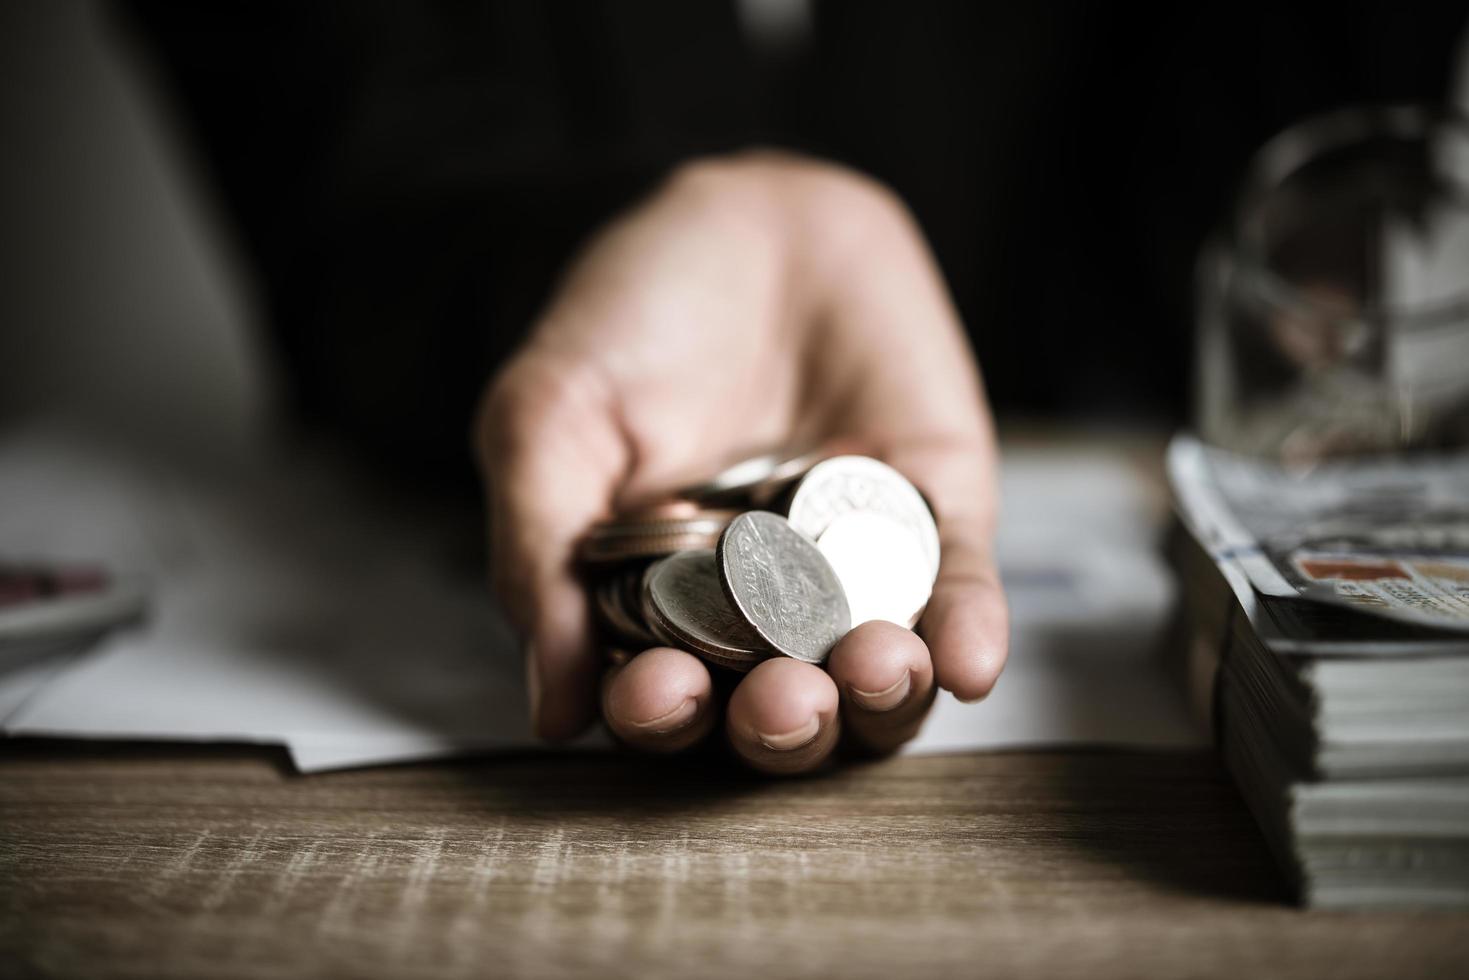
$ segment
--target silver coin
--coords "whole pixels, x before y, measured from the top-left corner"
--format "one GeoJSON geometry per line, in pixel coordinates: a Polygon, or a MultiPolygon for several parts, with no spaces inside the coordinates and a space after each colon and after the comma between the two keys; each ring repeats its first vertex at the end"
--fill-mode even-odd
{"type": "Polygon", "coordinates": [[[701,549],[677,553],[658,561],[648,569],[644,581],[644,606],[652,630],[671,645],[686,649],[726,666],[744,670],[771,654],[768,646],[731,606],[720,583],[713,550],[701,549]]]}
{"type": "Polygon", "coordinates": [[[904,526],[913,536],[929,565],[929,585],[936,579],[940,562],[940,543],[934,518],[922,496],[901,473],[884,463],[868,457],[847,455],[829,458],[813,466],[795,487],[786,512],[790,525],[814,541],[818,541],[839,515],[854,511],[868,511],[882,514],[904,526]]]}
{"type": "Polygon", "coordinates": [[[585,534],[578,545],[578,560],[584,564],[596,566],[617,564],[631,560],[663,556],[683,550],[712,547],[736,511],[704,509],[689,501],[678,501],[598,523],[585,534]]]}
{"type": "Polygon", "coordinates": [[[769,452],[749,457],[727,467],[712,478],[679,491],[677,497],[708,504],[740,501],[761,503],[770,500],[785,486],[808,469],[821,458],[817,452],[793,455],[777,452],[769,452]]]}
{"type": "Polygon", "coordinates": [[[821,663],[850,626],[850,615],[842,586],[828,561],[811,541],[792,528],[784,518],[770,512],[750,511],[738,516],[722,534],[717,551],[719,578],[730,601],[758,635],[778,652],[811,663],[821,663]]]}
{"type": "Polygon", "coordinates": [[[909,528],[886,514],[877,511],[853,510],[836,517],[817,541],[817,547],[829,561],[842,584],[848,603],[853,627],[872,620],[884,620],[911,628],[921,615],[931,595],[933,580],[929,562],[917,538],[909,528]]]}
{"type": "Polygon", "coordinates": [[[679,498],[699,502],[724,501],[740,497],[750,489],[768,478],[779,464],[781,457],[776,454],[762,454],[741,460],[727,467],[708,479],[684,488],[676,493],[679,498]]]}
{"type": "Polygon", "coordinates": [[[644,624],[636,607],[628,607],[627,602],[626,580],[634,576],[620,575],[602,580],[593,590],[594,607],[603,626],[616,640],[642,648],[656,645],[659,641],[644,624]]]}

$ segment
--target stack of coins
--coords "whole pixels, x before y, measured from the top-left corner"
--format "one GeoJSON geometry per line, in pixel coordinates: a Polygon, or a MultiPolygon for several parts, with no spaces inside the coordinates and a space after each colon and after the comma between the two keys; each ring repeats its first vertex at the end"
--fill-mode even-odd
{"type": "Polygon", "coordinates": [[[580,542],[579,555],[601,641],[610,659],[620,662],[648,647],[668,645],[689,651],[715,666],[743,673],[768,657],[783,655],[819,665],[850,628],[876,618],[911,627],[923,612],[938,571],[941,548],[933,516],[922,495],[899,472],[877,460],[857,455],[786,457],[767,455],[743,460],[708,481],[683,489],[663,502],[596,524],[580,542]]]}

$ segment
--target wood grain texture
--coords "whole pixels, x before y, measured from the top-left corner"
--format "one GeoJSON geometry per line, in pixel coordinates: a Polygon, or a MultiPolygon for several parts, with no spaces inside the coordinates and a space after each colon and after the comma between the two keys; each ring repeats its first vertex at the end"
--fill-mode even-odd
{"type": "Polygon", "coordinates": [[[304,975],[377,976],[881,977],[964,974],[1003,977],[1392,977],[1462,975],[1469,960],[1469,917],[1442,913],[1307,913],[1286,905],[1259,837],[1219,765],[1208,754],[1013,753],[885,760],[791,782],[756,779],[713,757],[661,762],[625,757],[516,758],[299,777],[274,750],[13,743],[0,746],[0,961],[4,975],[192,977],[304,975]]]}

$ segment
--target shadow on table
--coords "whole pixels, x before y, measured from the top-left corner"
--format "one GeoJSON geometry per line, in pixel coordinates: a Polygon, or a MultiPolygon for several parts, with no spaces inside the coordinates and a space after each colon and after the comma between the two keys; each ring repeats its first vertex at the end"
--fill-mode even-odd
{"type": "Polygon", "coordinates": [[[1212,751],[1162,752],[1127,752],[1098,749],[1036,754],[1040,779],[1056,805],[1057,835],[1070,852],[1092,865],[1109,867],[1113,874],[1189,895],[1246,902],[1284,903],[1292,898],[1260,832],[1226,769],[1212,751]]]}
{"type": "Polygon", "coordinates": [[[123,743],[13,739],[4,742],[7,757],[51,762],[138,761],[208,765],[216,777],[234,762],[266,760],[285,791],[318,801],[364,789],[409,817],[422,807],[438,833],[448,812],[474,840],[493,824],[514,821],[527,833],[597,834],[603,841],[642,841],[650,848],[706,847],[771,853],[838,882],[851,866],[882,869],[922,892],[972,887],[971,901],[982,905],[991,894],[1013,902],[1039,887],[1065,894],[1106,894],[1124,902],[1160,890],[1183,897],[1276,904],[1288,899],[1260,835],[1223,768],[1211,753],[1096,751],[999,752],[854,761],[802,779],[770,779],[747,771],[717,746],[676,758],[653,758],[626,753],[527,753],[298,776],[283,749],[265,746],[123,743]]]}
{"type": "Polygon", "coordinates": [[[1277,904],[1290,899],[1258,830],[1225,769],[1210,751],[1151,752],[1091,750],[995,752],[873,760],[848,759],[818,775],[775,780],[747,771],[718,746],[691,755],[658,760],[629,753],[564,755],[527,754],[451,765],[476,804],[493,811],[611,822],[633,836],[643,827],[722,824],[733,827],[758,850],[766,827],[780,847],[809,846],[813,852],[847,848],[859,857],[883,849],[919,848],[933,858],[950,849],[958,862],[974,858],[975,869],[953,869],[961,875],[983,874],[987,853],[1025,877],[1062,864],[1084,881],[1103,882],[1109,888],[1135,883],[1193,897],[1277,904]]]}

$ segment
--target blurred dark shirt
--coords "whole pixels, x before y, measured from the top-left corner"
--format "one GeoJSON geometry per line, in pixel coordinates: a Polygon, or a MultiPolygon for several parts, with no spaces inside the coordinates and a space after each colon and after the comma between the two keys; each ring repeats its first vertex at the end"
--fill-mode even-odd
{"type": "Polygon", "coordinates": [[[1250,151],[1291,121],[1347,102],[1446,100],[1465,4],[1366,3],[1292,9],[1273,3],[1145,5],[818,2],[803,44],[769,47],[750,42],[731,2],[491,2],[182,4],[132,0],[122,21],[140,33],[172,88],[259,275],[299,416],[424,475],[466,473],[468,419],[485,378],[523,336],[576,243],[682,159],[757,144],[787,146],[850,164],[890,183],[916,211],[952,288],[1000,414],[1182,420],[1190,378],[1192,261],[1201,240],[1224,213],[1250,151]]]}

